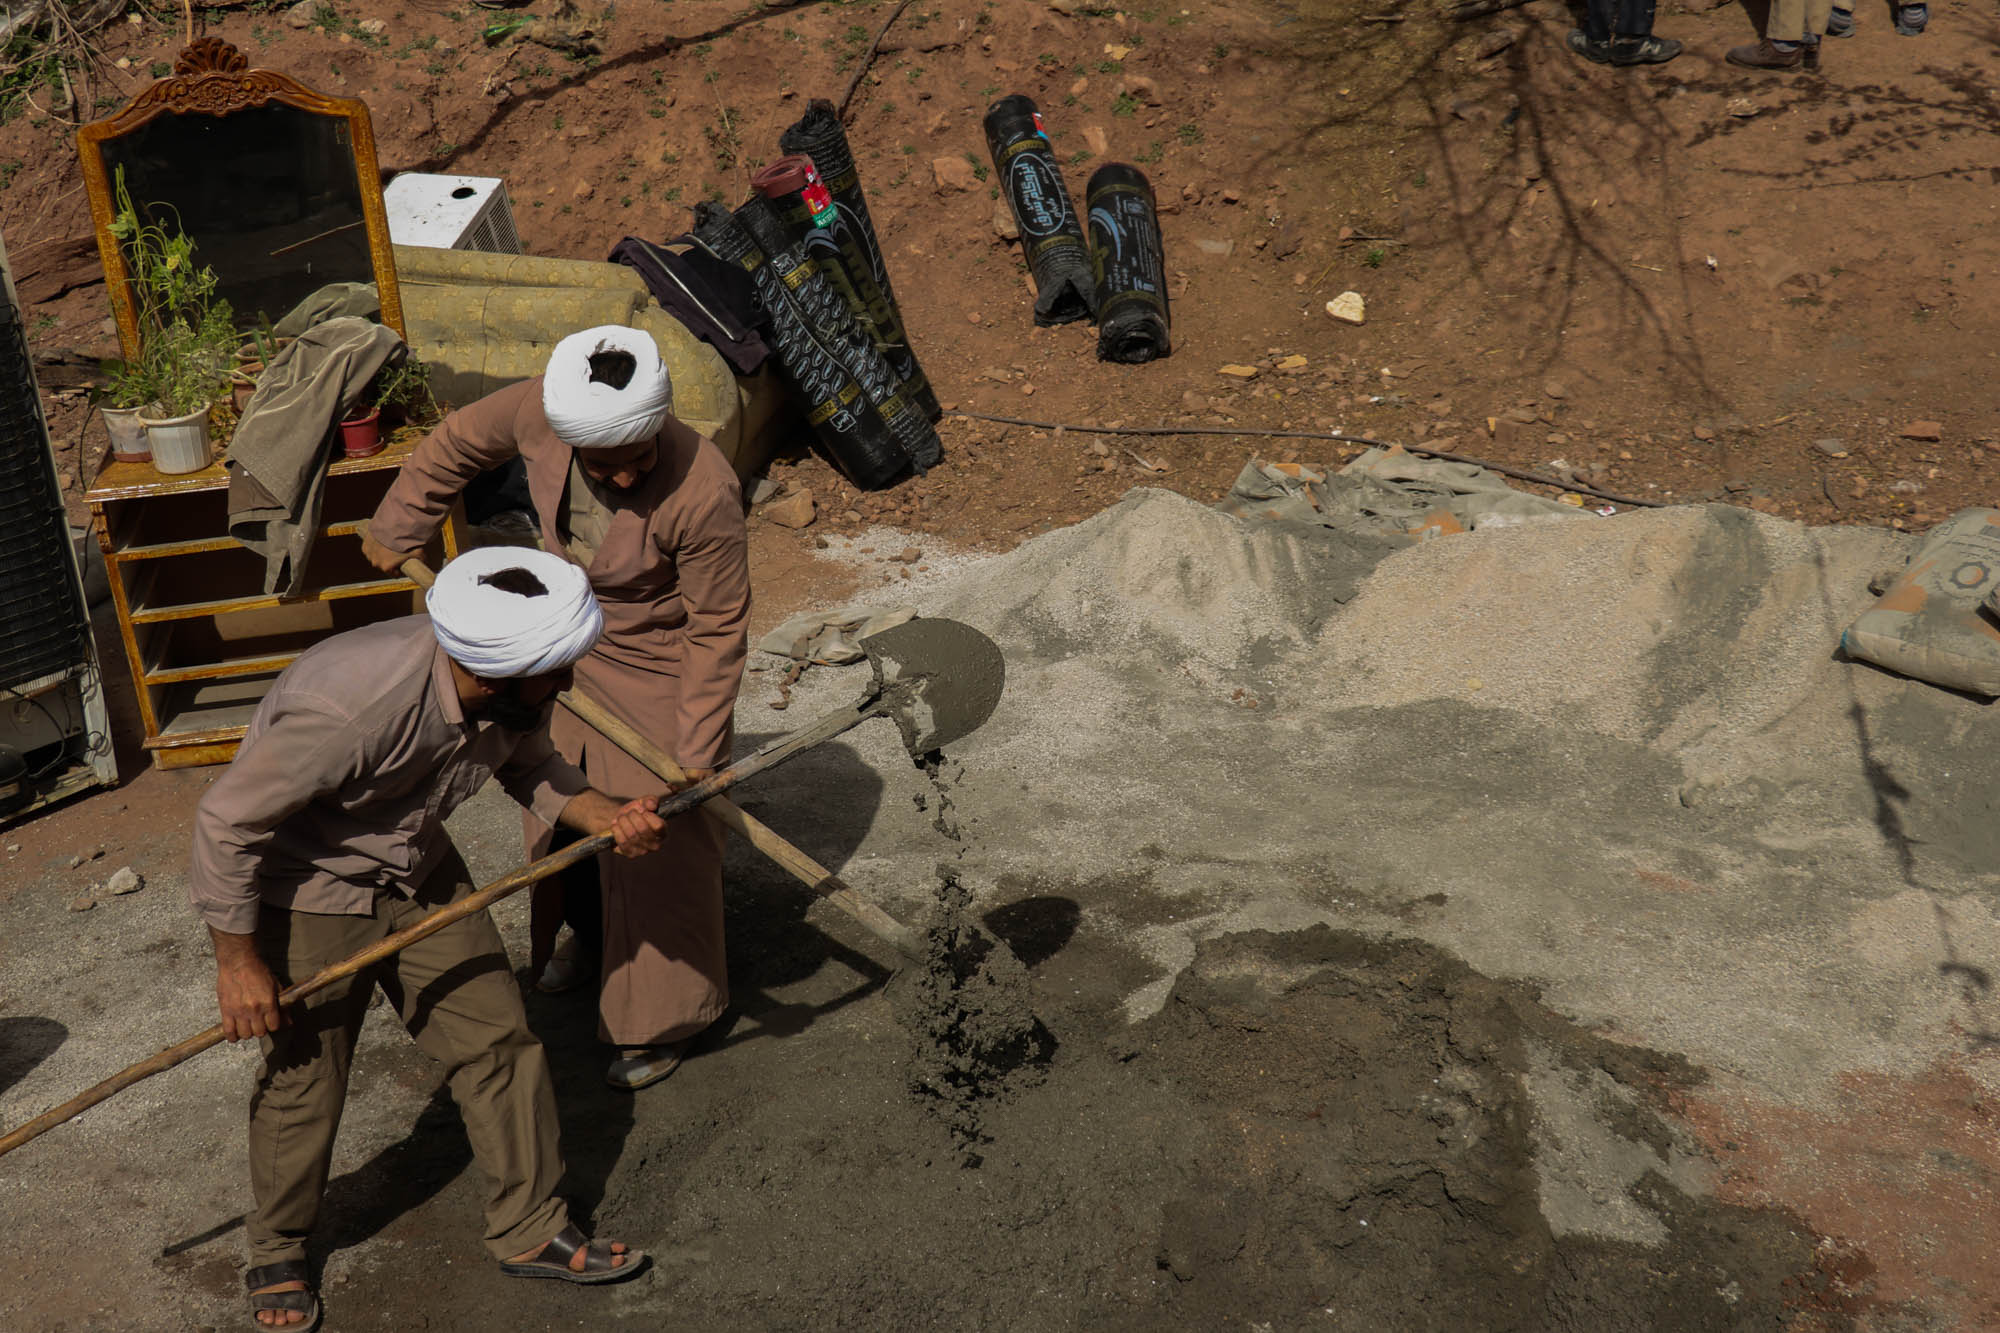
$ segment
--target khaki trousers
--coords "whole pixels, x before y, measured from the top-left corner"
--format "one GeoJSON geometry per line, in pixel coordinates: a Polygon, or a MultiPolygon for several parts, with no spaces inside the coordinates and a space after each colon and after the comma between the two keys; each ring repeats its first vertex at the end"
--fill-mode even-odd
{"type": "Polygon", "coordinates": [[[1801,41],[1808,33],[1816,37],[1823,36],[1827,29],[1833,0],[1772,0],[1767,20],[1765,36],[1774,41],[1801,41]]]}
{"type": "MultiPolygon", "coordinates": [[[[356,976],[328,987],[287,1010],[285,1026],[263,1043],[265,1060],[249,1112],[249,1159],[255,1205],[246,1222],[253,1266],[302,1257],[318,1218],[345,1096],[354,1044],[375,985],[379,984],[421,1050],[444,1065],[477,1163],[494,1182],[486,1204],[485,1245],[499,1259],[519,1254],[552,1237],[567,1224],[567,1205],[553,1193],[564,1169],[552,1083],[542,1047],[527,1027],[521,996],[496,927],[484,911],[453,924],[356,976]]],[[[466,868],[454,852],[412,899],[378,890],[371,916],[306,913],[265,906],[260,913],[256,947],[283,988],[343,959],[472,891],[466,868]]]]}

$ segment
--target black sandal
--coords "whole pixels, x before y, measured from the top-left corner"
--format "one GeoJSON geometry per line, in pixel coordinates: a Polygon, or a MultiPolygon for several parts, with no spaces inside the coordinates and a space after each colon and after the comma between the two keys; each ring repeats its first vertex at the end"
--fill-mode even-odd
{"type": "Polygon", "coordinates": [[[643,1251],[628,1248],[622,1255],[614,1255],[609,1243],[585,1238],[573,1223],[548,1241],[534,1259],[522,1261],[502,1261],[499,1266],[503,1275],[517,1277],[552,1278],[578,1284],[591,1285],[619,1282],[635,1276],[646,1267],[647,1258],[643,1251]],[[569,1268],[570,1261],[580,1249],[587,1255],[581,1271],[569,1268]]]}
{"type": "Polygon", "coordinates": [[[311,1285],[305,1261],[293,1259],[252,1268],[245,1272],[245,1282],[251,1313],[250,1324],[259,1329],[281,1329],[293,1333],[311,1333],[319,1327],[323,1312],[318,1297],[311,1285]],[[285,1324],[269,1324],[256,1318],[257,1311],[298,1311],[306,1314],[305,1321],[285,1324]],[[306,1282],[304,1290],[278,1291],[262,1291],[258,1289],[291,1281],[306,1282]]]}

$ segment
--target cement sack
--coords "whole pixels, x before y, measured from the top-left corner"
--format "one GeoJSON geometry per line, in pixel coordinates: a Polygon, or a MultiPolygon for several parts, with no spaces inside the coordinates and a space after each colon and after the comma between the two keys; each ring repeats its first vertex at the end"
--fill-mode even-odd
{"type": "Polygon", "coordinates": [[[1994,598],[2000,562],[2000,509],[1966,508],[1931,530],[1903,573],[1871,608],[1861,614],[1844,632],[1840,643],[1848,655],[1926,682],[1991,697],[2000,696],[2000,626],[1981,606],[1994,598]]]}

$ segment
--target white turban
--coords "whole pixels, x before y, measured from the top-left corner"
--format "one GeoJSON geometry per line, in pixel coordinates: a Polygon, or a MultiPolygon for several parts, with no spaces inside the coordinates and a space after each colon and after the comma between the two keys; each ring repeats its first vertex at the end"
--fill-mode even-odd
{"type": "Polygon", "coordinates": [[[529,548],[489,547],[467,551],[443,567],[425,597],[436,637],[448,656],[478,677],[496,679],[542,675],[568,667],[586,655],[602,633],[603,618],[583,569],[558,556],[529,548]],[[547,590],[541,594],[511,591],[492,579],[503,570],[523,570],[547,590]]]}
{"type": "Polygon", "coordinates": [[[544,413],[559,439],[576,449],[615,448],[650,439],[664,426],[672,405],[672,381],[651,337],[641,330],[609,324],[573,334],[558,342],[545,369],[542,391],[544,413]],[[622,353],[631,357],[636,366],[630,379],[621,389],[605,382],[592,382],[590,358],[600,353],[622,353]]]}

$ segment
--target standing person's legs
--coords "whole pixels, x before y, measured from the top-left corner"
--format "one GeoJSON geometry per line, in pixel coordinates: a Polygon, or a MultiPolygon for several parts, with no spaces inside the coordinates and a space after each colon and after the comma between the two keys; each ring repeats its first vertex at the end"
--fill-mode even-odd
{"type": "Polygon", "coordinates": [[[724,833],[717,823],[696,811],[669,821],[660,851],[637,860],[604,856],[598,861],[604,881],[604,974],[600,1001],[601,1035],[608,1043],[625,1048],[671,1044],[695,1035],[719,1018],[729,1004],[722,887],[724,833]]]}
{"type": "MultiPolygon", "coordinates": [[[[373,974],[366,973],[338,982],[287,1008],[284,1026],[263,1041],[264,1063],[249,1110],[249,1158],[254,1204],[246,1219],[252,1268],[304,1257],[307,1239],[317,1222],[334,1142],[343,1109],[353,1048],[374,983],[373,974]]],[[[261,912],[256,934],[257,948],[281,990],[375,942],[388,932],[379,918],[375,916],[346,916],[297,912],[266,906],[261,912]]]]}
{"type": "MultiPolygon", "coordinates": [[[[530,1030],[502,941],[488,913],[480,912],[452,924],[397,954],[382,984],[420,1049],[445,1066],[452,1093],[459,1106],[475,1160],[494,1182],[486,1203],[485,1245],[495,1257],[505,1259],[534,1248],[563,1230],[568,1221],[567,1206],[554,1192],[563,1172],[555,1097],[544,1051],[530,1030]]],[[[455,853],[420,889],[415,901],[395,899],[388,903],[392,929],[400,929],[472,891],[469,875],[455,853]]]]}

